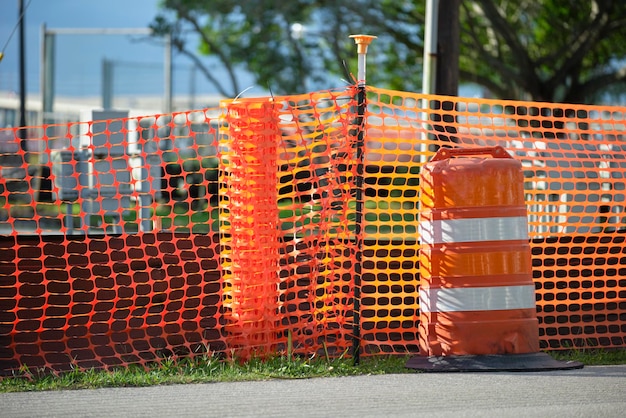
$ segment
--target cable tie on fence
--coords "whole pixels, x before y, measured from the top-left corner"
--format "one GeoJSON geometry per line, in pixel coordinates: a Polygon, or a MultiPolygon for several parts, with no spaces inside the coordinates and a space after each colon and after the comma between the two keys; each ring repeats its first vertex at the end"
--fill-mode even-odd
{"type": "Polygon", "coordinates": [[[233,100],[237,100],[238,99],[245,93],[253,88],[255,86],[249,86],[240,92],[233,100]]]}

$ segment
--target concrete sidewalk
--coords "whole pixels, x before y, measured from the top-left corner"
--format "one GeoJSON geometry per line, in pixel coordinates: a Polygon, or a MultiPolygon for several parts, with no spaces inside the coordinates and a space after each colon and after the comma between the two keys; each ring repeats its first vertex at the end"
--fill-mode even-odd
{"type": "Polygon", "coordinates": [[[264,417],[543,417],[626,417],[626,365],[614,366],[588,366],[583,369],[545,372],[447,373],[423,373],[292,380],[274,380],[254,382],[222,383],[47,392],[0,393],[0,417],[264,417]]]}

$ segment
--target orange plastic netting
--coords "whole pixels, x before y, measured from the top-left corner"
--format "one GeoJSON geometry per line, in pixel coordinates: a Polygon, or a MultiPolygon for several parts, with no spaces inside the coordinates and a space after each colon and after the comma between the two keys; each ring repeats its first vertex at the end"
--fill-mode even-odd
{"type": "Polygon", "coordinates": [[[521,161],[524,169],[526,197],[542,348],[554,349],[578,346],[623,347],[626,328],[626,261],[624,241],[626,229],[625,195],[626,143],[626,109],[622,107],[606,107],[425,96],[370,88],[367,155],[372,162],[366,182],[378,199],[366,206],[366,233],[387,234],[389,240],[379,239],[365,256],[372,260],[365,267],[372,276],[372,284],[363,290],[370,292],[371,318],[371,334],[363,336],[367,343],[386,352],[412,351],[417,310],[415,302],[417,269],[415,241],[416,234],[417,176],[420,163],[429,159],[437,146],[502,146],[521,161]],[[423,99],[428,100],[428,107],[422,104],[423,99]]]}
{"type": "Polygon", "coordinates": [[[625,176],[626,166],[626,108],[429,96],[367,87],[367,106],[358,100],[356,87],[291,96],[225,101],[220,108],[124,119],[0,130],[0,369],[6,374],[23,366],[63,370],[73,367],[108,367],[133,363],[146,364],[172,356],[192,356],[215,352],[243,359],[283,352],[344,354],[354,349],[354,340],[365,355],[418,352],[419,290],[418,210],[420,168],[440,146],[502,146],[523,163],[541,349],[576,347],[624,347],[626,334],[625,176]],[[29,138],[26,147],[19,146],[23,132],[29,138]]]}

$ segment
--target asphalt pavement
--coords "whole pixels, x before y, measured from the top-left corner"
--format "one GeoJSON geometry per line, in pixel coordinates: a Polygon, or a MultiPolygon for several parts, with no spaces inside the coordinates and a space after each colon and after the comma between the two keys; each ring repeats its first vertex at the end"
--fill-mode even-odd
{"type": "Polygon", "coordinates": [[[626,417],[626,365],[611,366],[587,366],[581,369],[540,372],[513,372],[415,373],[330,378],[292,379],[276,379],[267,381],[156,386],[136,388],[7,393],[0,394],[0,417],[290,417],[551,417],[626,417]]]}

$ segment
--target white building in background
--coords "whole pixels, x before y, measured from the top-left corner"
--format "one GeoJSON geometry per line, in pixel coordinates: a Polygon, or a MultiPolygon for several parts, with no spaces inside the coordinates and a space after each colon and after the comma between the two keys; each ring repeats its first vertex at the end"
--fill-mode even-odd
{"type": "MultiPolygon", "coordinates": [[[[102,110],[102,97],[56,97],[53,114],[43,115],[40,97],[32,96],[26,101],[27,150],[37,153],[39,165],[24,167],[18,154],[20,145],[13,128],[19,126],[19,95],[0,92],[0,181],[23,196],[30,188],[25,172],[50,184],[38,190],[36,198],[75,204],[81,202],[81,218],[73,216],[70,204],[64,220],[68,234],[81,233],[87,224],[89,233],[121,233],[121,214],[138,208],[137,229],[143,231],[155,230],[154,220],[150,211],[151,203],[160,196],[163,167],[169,162],[160,157],[174,149],[183,157],[190,147],[197,145],[196,151],[203,159],[215,155],[216,148],[211,146],[215,138],[216,128],[212,119],[219,113],[220,96],[194,97],[194,102],[203,105],[196,110],[185,106],[190,103],[187,97],[176,96],[172,102],[175,115],[162,113],[162,96],[115,96],[112,105],[113,109],[102,110]],[[111,224],[95,225],[91,219],[102,213],[111,224]],[[140,135],[148,142],[139,147],[140,135]],[[162,139],[150,141],[157,136],[162,139]]],[[[29,219],[20,226],[19,234],[35,233],[35,222],[29,219]]],[[[14,227],[0,212],[0,233],[11,233],[14,227]]],[[[9,190],[0,186],[0,194],[9,190]]],[[[46,233],[55,233],[54,225],[46,233]]]]}
{"type": "MultiPolygon", "coordinates": [[[[81,114],[85,112],[102,109],[102,96],[82,97],[66,97],[60,96],[55,98],[54,113],[47,115],[42,114],[42,101],[40,95],[28,95],[26,102],[26,125],[31,126],[39,126],[45,123],[63,124],[69,122],[81,122],[81,114]]],[[[150,96],[146,95],[131,95],[125,96],[117,95],[112,98],[112,109],[128,111],[128,117],[149,116],[162,114],[163,104],[163,97],[159,95],[150,96]]],[[[0,129],[19,126],[19,95],[13,92],[0,91],[0,129]]],[[[189,97],[180,95],[173,97],[172,107],[174,112],[181,112],[216,107],[223,98],[218,95],[210,95],[189,97]],[[196,109],[190,108],[192,103],[196,109]]]]}

